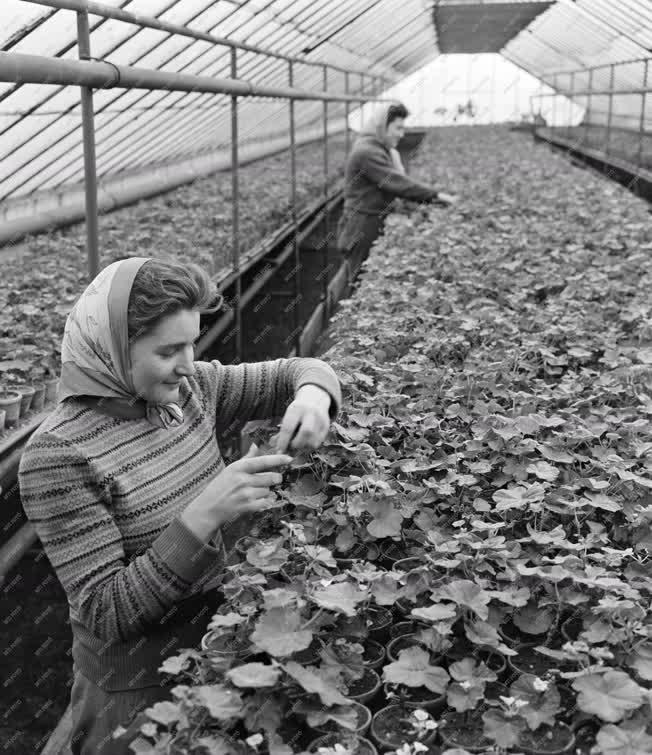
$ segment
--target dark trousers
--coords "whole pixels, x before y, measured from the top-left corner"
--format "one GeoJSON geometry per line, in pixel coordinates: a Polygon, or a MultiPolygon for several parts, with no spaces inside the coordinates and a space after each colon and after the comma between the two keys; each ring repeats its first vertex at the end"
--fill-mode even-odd
{"type": "Polygon", "coordinates": [[[345,212],[340,219],[338,226],[338,248],[350,265],[352,276],[356,275],[361,264],[367,257],[374,242],[383,232],[385,220],[384,216],[370,215],[357,212],[345,212]]]}
{"type": "Polygon", "coordinates": [[[147,721],[142,711],[160,701],[172,699],[171,687],[159,686],[130,690],[110,692],[103,691],[74,668],[73,686],[71,691],[72,725],[70,752],[74,755],[134,755],[134,751],[129,748],[129,743],[137,737],[141,725],[147,721]],[[128,731],[117,739],[112,739],[112,733],[117,726],[125,727],[128,731]]]}

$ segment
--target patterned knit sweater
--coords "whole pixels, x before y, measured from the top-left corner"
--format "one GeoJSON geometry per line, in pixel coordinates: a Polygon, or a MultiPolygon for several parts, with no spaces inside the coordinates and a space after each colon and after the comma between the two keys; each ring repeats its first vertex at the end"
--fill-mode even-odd
{"type": "Polygon", "coordinates": [[[178,519],[182,511],[224,467],[217,438],[247,421],[281,415],[301,385],[316,384],[331,394],[331,418],[336,417],[341,401],[340,384],[333,370],[320,359],[295,358],[225,367],[219,361],[195,362],[196,374],[182,382],[179,401],[184,413],[184,424],[171,430],[158,429],[145,420],[112,417],[76,398],[61,402],[32,436],[22,456],[19,473],[22,504],[68,597],[73,638],[73,661],[79,672],[108,692],[163,684],[157,667],[180,648],[197,647],[220,598],[211,583],[223,572],[225,553],[219,533],[210,543],[203,543],[178,519]]]}

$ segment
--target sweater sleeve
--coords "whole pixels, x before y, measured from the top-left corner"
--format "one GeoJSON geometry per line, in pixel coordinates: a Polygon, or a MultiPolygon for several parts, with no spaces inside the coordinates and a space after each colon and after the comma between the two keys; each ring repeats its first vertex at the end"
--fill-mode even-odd
{"type": "Polygon", "coordinates": [[[123,547],[121,533],[111,512],[109,492],[93,472],[91,463],[67,440],[43,432],[30,441],[23,454],[19,470],[19,483],[22,504],[65,591],[72,610],[80,622],[98,637],[108,642],[123,641],[142,635],[149,624],[161,619],[171,606],[189,596],[192,587],[223,555],[220,535],[215,538],[216,547],[202,543],[176,516],[160,533],[148,549],[128,562],[123,547]]]}
{"type": "Polygon", "coordinates": [[[314,384],[324,389],[331,397],[330,413],[331,419],[335,419],[340,409],[342,400],[340,383],[334,370],[322,360],[311,358],[291,358],[252,363],[244,363],[237,365],[223,365],[217,360],[210,362],[216,383],[216,413],[218,432],[229,432],[251,420],[269,418],[282,415],[300,386],[314,384]]]}
{"type": "Polygon", "coordinates": [[[402,173],[395,168],[389,157],[385,159],[379,150],[367,149],[360,156],[360,169],[366,177],[383,191],[395,196],[419,202],[428,202],[437,199],[437,191],[432,187],[416,180],[402,173]]]}

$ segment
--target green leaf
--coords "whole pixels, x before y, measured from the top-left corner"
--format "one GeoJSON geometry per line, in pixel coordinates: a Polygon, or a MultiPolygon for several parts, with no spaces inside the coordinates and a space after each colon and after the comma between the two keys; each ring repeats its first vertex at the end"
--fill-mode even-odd
{"type": "Polygon", "coordinates": [[[431,691],[440,694],[444,693],[449,681],[449,676],[445,669],[430,664],[430,653],[418,647],[411,647],[400,651],[398,660],[385,666],[383,670],[383,677],[384,681],[395,684],[401,684],[411,687],[425,687],[431,691]]]}
{"type": "Polygon", "coordinates": [[[520,738],[521,734],[525,729],[525,723],[521,720],[507,717],[501,710],[492,709],[483,714],[484,730],[485,736],[495,742],[498,747],[509,748],[517,745],[520,738]]]}
{"type": "Polygon", "coordinates": [[[301,629],[302,619],[297,611],[286,608],[274,608],[269,610],[259,619],[251,636],[251,640],[259,649],[277,657],[284,657],[307,648],[312,641],[313,635],[312,631],[308,629],[301,629]]]}
{"type": "Polygon", "coordinates": [[[639,676],[646,681],[652,681],[652,642],[645,642],[637,647],[637,649],[629,656],[628,661],[631,667],[635,669],[639,676]]]}
{"type": "Polygon", "coordinates": [[[242,699],[237,691],[232,690],[220,684],[212,684],[210,685],[201,685],[192,688],[192,696],[203,706],[207,708],[210,715],[214,718],[220,721],[224,721],[234,718],[242,717],[244,711],[242,699]]]}
{"type": "Polygon", "coordinates": [[[264,572],[276,572],[285,564],[289,556],[289,551],[282,547],[280,538],[271,543],[262,542],[254,545],[247,550],[246,558],[247,562],[264,572]]]}
{"type": "Polygon", "coordinates": [[[274,686],[280,677],[281,672],[278,667],[256,662],[233,668],[226,672],[226,676],[236,687],[252,688],[267,687],[274,686]]]}
{"type": "Polygon", "coordinates": [[[169,727],[185,719],[185,715],[182,710],[181,704],[168,701],[156,702],[152,707],[146,709],[145,713],[147,717],[156,722],[165,726],[169,727]]]}
{"type": "Polygon", "coordinates": [[[644,723],[638,724],[628,721],[619,726],[608,724],[602,727],[596,736],[596,744],[601,755],[650,755],[652,751],[652,737],[648,734],[644,723]]]}
{"type": "Polygon", "coordinates": [[[490,600],[490,596],[477,584],[469,580],[456,580],[436,590],[436,596],[445,599],[450,600],[459,605],[468,608],[476,613],[481,619],[486,620],[488,617],[488,604],[490,600]]]}
{"type": "Polygon", "coordinates": [[[374,537],[378,538],[391,537],[395,537],[401,534],[401,526],[403,519],[401,511],[395,508],[391,500],[373,502],[368,504],[367,508],[370,514],[374,517],[367,527],[368,532],[374,537]]]}
{"type": "Polygon", "coordinates": [[[559,476],[559,469],[552,465],[544,461],[540,461],[528,465],[526,469],[528,473],[532,474],[542,480],[552,482],[559,476]]]}
{"type": "Polygon", "coordinates": [[[445,621],[445,620],[453,618],[457,615],[457,611],[453,605],[441,603],[419,608],[412,609],[411,616],[431,622],[445,621]]]}
{"type": "Polygon", "coordinates": [[[317,585],[309,595],[312,600],[320,606],[329,610],[339,612],[351,617],[356,616],[356,605],[368,598],[368,591],[359,589],[354,585],[349,582],[341,582],[328,585],[317,585]]]}
{"type": "Polygon", "coordinates": [[[321,675],[320,670],[314,667],[304,667],[295,662],[291,661],[282,666],[283,670],[302,687],[305,691],[319,696],[324,705],[347,705],[349,701],[339,691],[333,684],[329,682],[321,675]]]}
{"type": "Polygon", "coordinates": [[[540,634],[547,631],[552,624],[554,618],[554,614],[552,610],[547,608],[540,608],[535,602],[531,602],[514,612],[512,616],[512,620],[515,625],[524,632],[530,634],[540,634]]]}
{"type": "Polygon", "coordinates": [[[572,684],[573,688],[579,693],[577,701],[580,709],[585,712],[596,715],[604,721],[614,723],[623,719],[627,713],[640,707],[646,699],[644,690],[638,685],[624,672],[617,670],[610,670],[603,674],[594,673],[575,679],[572,684]]]}
{"type": "Polygon", "coordinates": [[[519,709],[519,715],[523,717],[531,730],[536,730],[540,725],[545,724],[554,727],[557,715],[560,710],[560,695],[554,683],[546,682],[528,674],[523,674],[510,687],[510,696],[526,702],[528,704],[519,709]],[[540,688],[545,686],[545,690],[540,688]]]}

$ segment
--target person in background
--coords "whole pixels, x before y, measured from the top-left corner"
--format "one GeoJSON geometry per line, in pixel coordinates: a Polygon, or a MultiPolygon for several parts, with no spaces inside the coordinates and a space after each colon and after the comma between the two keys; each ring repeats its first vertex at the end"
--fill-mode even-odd
{"type": "Polygon", "coordinates": [[[199,336],[200,314],[219,309],[219,297],[208,275],[199,266],[135,257],[109,264],[88,286],[67,318],[62,345],[62,372],[56,408],[30,438],[19,465],[21,502],[67,595],[73,639],[72,732],[72,755],[134,755],[128,744],[138,735],[138,712],[172,695],[157,668],[181,648],[197,648],[219,603],[218,586],[226,564],[222,533],[236,516],[262,511],[274,497],[271,488],[282,481],[279,469],[291,462],[290,449],[315,449],[323,442],[342,402],[339,381],[333,370],[321,359],[297,358],[233,365],[194,360],[194,343],[199,336]],[[284,415],[274,454],[256,456],[255,450],[226,467],[218,440],[250,420],[284,415]],[[112,734],[119,725],[127,730],[114,739],[112,734]]]}
{"type": "Polygon", "coordinates": [[[404,105],[399,102],[384,104],[377,109],[370,120],[361,131],[353,147],[345,168],[344,209],[338,226],[337,245],[343,256],[349,261],[354,272],[366,257],[373,243],[383,230],[385,220],[391,209],[392,201],[398,197],[422,203],[435,203],[446,206],[454,202],[455,198],[407,175],[396,147],[405,132],[405,121],[409,113],[404,105]]]}

